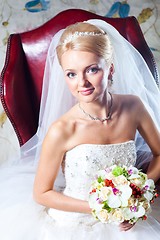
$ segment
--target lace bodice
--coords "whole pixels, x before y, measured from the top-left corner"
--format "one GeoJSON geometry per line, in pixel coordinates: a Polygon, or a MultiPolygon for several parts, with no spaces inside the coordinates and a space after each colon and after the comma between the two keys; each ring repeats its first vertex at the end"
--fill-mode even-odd
{"type": "Polygon", "coordinates": [[[86,200],[88,196],[89,189],[92,181],[97,171],[105,168],[114,164],[123,165],[128,165],[126,166],[134,165],[136,160],[136,152],[135,145],[134,141],[123,142],[125,143],[115,144],[102,145],[90,144],[85,144],[79,145],[75,147],[71,150],[66,153],[65,160],[65,171],[66,187],[64,191],[64,194],[84,200],[86,200]]]}

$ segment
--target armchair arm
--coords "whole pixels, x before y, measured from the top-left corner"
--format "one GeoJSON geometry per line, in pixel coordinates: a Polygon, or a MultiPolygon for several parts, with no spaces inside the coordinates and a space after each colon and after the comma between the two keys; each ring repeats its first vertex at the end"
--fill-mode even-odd
{"type": "Polygon", "coordinates": [[[34,107],[32,99],[35,97],[32,94],[32,83],[31,83],[27,64],[24,52],[22,48],[21,39],[19,34],[14,34],[9,37],[7,50],[5,64],[0,77],[0,92],[2,104],[6,113],[10,120],[14,128],[19,140],[20,145],[22,145],[35,133],[35,129],[37,129],[38,119],[38,114],[34,111],[34,107]],[[27,124],[27,128],[25,127],[27,124]]]}

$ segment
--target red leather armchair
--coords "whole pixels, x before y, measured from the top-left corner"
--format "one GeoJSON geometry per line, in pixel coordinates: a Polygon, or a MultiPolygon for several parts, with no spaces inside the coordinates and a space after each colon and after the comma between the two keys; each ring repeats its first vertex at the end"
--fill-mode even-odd
{"type": "Polygon", "coordinates": [[[49,21],[40,27],[31,31],[17,34],[11,34],[8,41],[5,64],[0,77],[1,87],[0,91],[1,99],[4,109],[14,128],[18,138],[20,145],[22,145],[35,134],[38,125],[38,121],[43,75],[47,51],[52,38],[58,30],[76,22],[96,18],[104,20],[112,25],[141,53],[148,65],[158,85],[158,77],[156,65],[152,54],[144,38],[138,23],[135,17],[119,18],[106,18],[84,10],[76,9],[70,9],[72,10],[67,10],[60,13],[54,17],[49,21]]]}

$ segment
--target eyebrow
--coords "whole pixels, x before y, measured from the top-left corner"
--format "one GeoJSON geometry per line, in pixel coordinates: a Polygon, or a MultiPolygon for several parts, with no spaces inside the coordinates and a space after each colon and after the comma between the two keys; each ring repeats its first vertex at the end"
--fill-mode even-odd
{"type": "MultiPolygon", "coordinates": [[[[92,64],[84,68],[87,69],[94,65],[98,66],[98,63],[92,63],[92,64]]],[[[70,71],[76,71],[73,69],[68,69],[64,70],[65,72],[70,71]]]]}
{"type": "Polygon", "coordinates": [[[68,71],[76,71],[73,69],[68,69],[64,70],[65,72],[68,71]]]}

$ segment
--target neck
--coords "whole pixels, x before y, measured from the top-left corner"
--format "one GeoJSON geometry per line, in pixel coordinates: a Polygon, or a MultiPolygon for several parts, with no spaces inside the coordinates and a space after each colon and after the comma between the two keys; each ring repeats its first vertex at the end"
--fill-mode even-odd
{"type": "Polygon", "coordinates": [[[106,93],[101,101],[97,101],[89,103],[80,102],[79,105],[79,107],[83,113],[86,117],[92,120],[98,120],[102,122],[103,122],[110,119],[111,118],[112,108],[112,95],[109,93],[106,93]]]}

